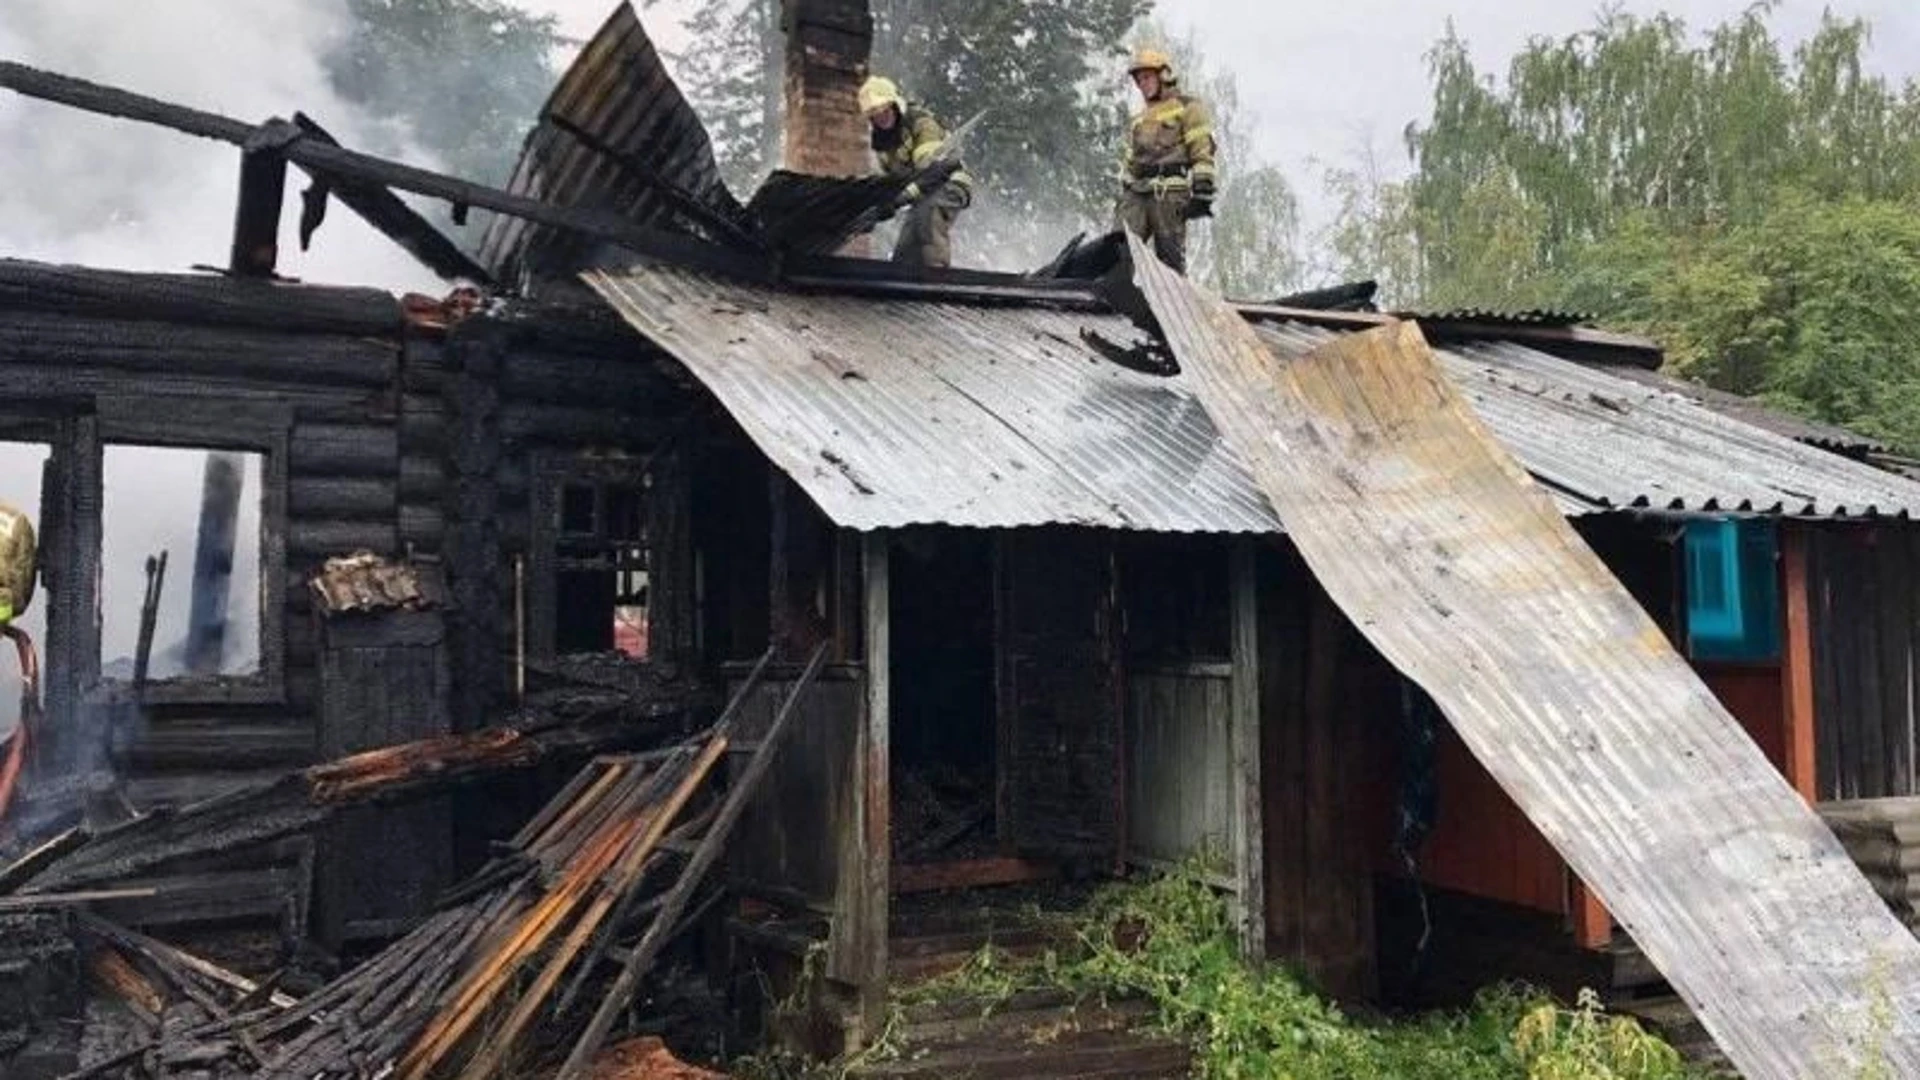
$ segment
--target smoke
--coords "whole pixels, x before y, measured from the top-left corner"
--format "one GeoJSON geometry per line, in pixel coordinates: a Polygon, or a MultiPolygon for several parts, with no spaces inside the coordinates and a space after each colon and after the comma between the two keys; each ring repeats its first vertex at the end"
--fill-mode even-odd
{"type": "MultiPolygon", "coordinates": [[[[379,150],[430,168],[439,164],[417,148],[409,130],[351,107],[329,83],[326,59],[354,29],[344,0],[0,0],[0,57],[252,122],[305,111],[350,147],[379,150]]],[[[104,117],[0,92],[0,257],[143,271],[185,272],[195,264],[225,266],[229,256],[240,165],[239,149],[148,125],[104,117]]],[[[185,633],[204,451],[108,448],[104,514],[103,667],[123,676],[136,631],[146,555],[168,549],[171,559],[154,651],[154,677],[175,672],[185,633]]],[[[305,174],[291,168],[281,223],[278,273],[310,282],[440,293],[444,283],[343,206],[333,205],[309,252],[300,252],[295,223],[305,174]]],[[[259,468],[251,462],[234,568],[230,671],[251,667],[258,645],[259,468]]],[[[61,762],[36,775],[39,791],[16,828],[49,824],[64,785],[89,782],[105,750],[103,710],[90,709],[79,721],[89,734],[66,733],[61,762]]],[[[0,443],[0,497],[43,524],[39,488],[46,446],[0,443]]],[[[0,740],[14,728],[19,682],[10,654],[0,658],[0,740]]],[[[43,592],[21,622],[44,648],[47,598],[43,592]]]]}
{"type": "MultiPolygon", "coordinates": [[[[329,84],[323,60],[351,28],[344,0],[175,0],[143,4],[117,0],[6,0],[0,7],[0,56],[253,122],[305,110],[349,146],[406,145],[405,132],[349,107],[329,84]]],[[[0,256],[149,271],[182,271],[194,264],[224,265],[228,256],[239,167],[239,150],[152,126],[117,120],[0,93],[0,256]]],[[[281,273],[311,281],[439,292],[441,283],[403,252],[340,206],[333,207],[309,254],[298,251],[292,196],[305,177],[294,169],[281,234],[281,273]]],[[[405,155],[422,165],[434,164],[414,151],[405,155]]]]}

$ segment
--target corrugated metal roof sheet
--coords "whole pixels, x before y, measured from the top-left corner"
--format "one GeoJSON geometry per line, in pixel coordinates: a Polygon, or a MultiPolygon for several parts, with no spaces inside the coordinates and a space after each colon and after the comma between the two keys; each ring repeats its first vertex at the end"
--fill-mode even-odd
{"type": "Polygon", "coordinates": [[[1675,986],[1725,1053],[1749,1080],[1858,1076],[1871,1064],[1898,1076],[1920,1076],[1920,945],[1895,918],[1835,840],[1647,615],[1482,424],[1410,322],[1348,337],[1289,360],[1278,359],[1233,311],[1161,267],[1135,239],[1137,271],[1187,376],[1235,446],[1241,448],[1316,577],[1365,637],[1432,696],[1470,749],[1675,986]]]}
{"type": "MultiPolygon", "coordinates": [[[[558,205],[611,211],[640,226],[685,233],[737,250],[821,254],[835,251],[851,235],[871,225],[870,211],[891,206],[911,177],[812,177],[779,170],[770,176],[744,207],[722,181],[708,131],[671,77],[630,3],[622,3],[561,79],[528,139],[507,190],[558,205]]],[[[499,215],[490,222],[480,245],[480,261],[503,281],[562,277],[589,265],[597,245],[588,237],[499,215]]]]}
{"type": "MultiPolygon", "coordinates": [[[[1544,485],[1596,508],[1782,514],[1792,516],[1920,516],[1920,486],[1905,478],[1788,438],[1609,369],[1576,363],[1508,342],[1460,343],[1439,353],[1445,370],[1504,444],[1544,485]]],[[[1262,338],[1286,355],[1298,355],[1334,337],[1333,332],[1296,324],[1261,324],[1262,338]]]]}
{"type": "Polygon", "coordinates": [[[1858,455],[1890,449],[1885,443],[1839,426],[1805,419],[1738,395],[1721,391],[1659,372],[1625,367],[1610,370],[1616,376],[1663,392],[1675,394],[1698,402],[1709,410],[1727,415],[1799,442],[1858,455]]]}
{"type": "Polygon", "coordinates": [[[1405,317],[1427,322],[1466,322],[1489,326],[1570,327],[1592,321],[1592,315],[1549,309],[1530,309],[1507,311],[1477,308],[1457,308],[1441,311],[1405,313],[1405,317]]]}
{"type": "MultiPolygon", "coordinates": [[[[697,227],[654,180],[663,177],[706,213],[745,229],[745,211],[722,181],[708,134],[694,110],[674,84],[631,4],[622,3],[560,80],[526,142],[508,190],[553,204],[609,210],[641,226],[672,228],[720,239],[697,227]]],[[[593,242],[576,234],[505,216],[495,216],[482,237],[479,259],[502,281],[516,281],[524,274],[561,276],[584,266],[593,242]]]]}
{"type": "MultiPolygon", "coordinates": [[[[1237,457],[1223,444],[1185,379],[1136,374],[1105,360],[1080,337],[1087,330],[1120,344],[1139,340],[1133,325],[1117,316],[1024,307],[868,299],[777,291],[677,268],[644,265],[628,271],[590,273],[587,280],[638,329],[684,363],[718,398],[767,456],[795,479],[834,521],[859,530],[936,523],[990,528],[1059,523],[1166,532],[1275,532],[1280,526],[1237,457]]],[[[1815,514],[1910,513],[1920,509],[1920,484],[1808,447],[1594,369],[1513,344],[1473,344],[1442,354],[1448,370],[1506,445],[1552,489],[1566,514],[1636,507],[1815,514]]],[[[1262,323],[1262,334],[1281,352],[1298,353],[1332,338],[1337,332],[1294,323],[1262,323]]]]}
{"type": "Polygon", "coordinates": [[[716,395],[768,457],[795,479],[834,521],[861,530],[933,523],[996,527],[1067,523],[1156,531],[1270,532],[1278,524],[1239,464],[1220,444],[1202,408],[1176,383],[1124,369],[1099,357],[1078,336],[1087,328],[1126,344],[1138,336],[1126,319],[1029,308],[992,308],[787,293],[734,283],[684,270],[653,267],[616,274],[590,273],[587,280],[640,331],[682,361],[716,395]]]}
{"type": "Polygon", "coordinates": [[[771,174],[749,202],[748,211],[760,228],[762,241],[770,248],[812,254],[832,254],[863,227],[871,228],[870,213],[892,205],[911,179],[878,175],[850,178],[817,177],[781,170],[771,174]]]}

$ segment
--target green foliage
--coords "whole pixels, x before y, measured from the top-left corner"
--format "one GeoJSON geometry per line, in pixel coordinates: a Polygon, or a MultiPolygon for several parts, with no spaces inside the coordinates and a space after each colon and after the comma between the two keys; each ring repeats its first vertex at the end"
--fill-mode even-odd
{"type": "Polygon", "coordinates": [[[391,152],[411,143],[433,153],[450,172],[485,183],[503,184],[517,158],[524,138],[557,77],[551,59],[560,42],[552,16],[531,16],[507,0],[346,0],[354,28],[328,59],[329,75],[341,95],[374,116],[394,119],[393,145],[374,148],[391,152]]]}
{"type": "Polygon", "coordinates": [[[1396,1024],[1368,1024],[1347,1016],[1284,970],[1251,968],[1240,960],[1225,904],[1195,867],[1153,879],[1110,887],[1069,924],[1080,947],[1071,958],[1050,954],[1031,961],[1013,961],[989,949],[966,969],[919,987],[911,998],[961,997],[980,1000],[985,1009],[1023,989],[1053,985],[1088,997],[1137,996],[1155,1003],[1165,1028],[1193,1039],[1202,1076],[1215,1080],[1375,1080],[1683,1080],[1693,1075],[1669,1046],[1642,1031],[1632,1020],[1607,1015],[1590,994],[1569,1010],[1537,994],[1505,989],[1485,992],[1471,1010],[1396,1024]]]}
{"type": "Polygon", "coordinates": [[[1763,3],[1696,38],[1672,16],[1642,18],[1611,9],[1591,30],[1559,40],[1536,39],[1513,59],[1502,82],[1475,69],[1465,43],[1450,31],[1429,54],[1435,97],[1432,121],[1407,133],[1416,171],[1404,184],[1362,183],[1352,172],[1333,176],[1344,214],[1332,234],[1336,260],[1351,272],[1379,258],[1391,301],[1412,306],[1563,307],[1647,332],[1666,345],[1677,370],[1725,390],[1758,395],[1805,415],[1854,427],[1909,449],[1920,448],[1920,366],[1898,324],[1915,297],[1915,214],[1920,204],[1920,92],[1865,73],[1868,25],[1831,17],[1799,48],[1788,52],[1768,27],[1774,4],[1763,3]]]}

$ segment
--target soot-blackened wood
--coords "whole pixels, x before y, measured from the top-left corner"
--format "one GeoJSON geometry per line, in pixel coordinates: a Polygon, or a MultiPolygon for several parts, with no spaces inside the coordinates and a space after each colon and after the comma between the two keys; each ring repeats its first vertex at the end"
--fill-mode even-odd
{"type": "Polygon", "coordinates": [[[398,504],[398,493],[393,478],[295,477],[289,484],[288,512],[296,518],[329,518],[337,520],[392,521],[398,504]]]}
{"type": "MultiPolygon", "coordinates": [[[[395,611],[375,614],[334,616],[323,621],[320,752],[329,758],[406,742],[451,735],[450,680],[441,612],[395,611]]],[[[333,950],[360,936],[363,925],[387,925],[425,915],[436,897],[453,882],[451,805],[438,798],[400,810],[356,811],[345,814],[322,834],[316,910],[320,940],[333,950]]]]}
{"type": "Polygon", "coordinates": [[[725,850],[730,835],[777,756],[783,737],[791,730],[793,718],[825,662],[828,645],[818,645],[747,764],[736,777],[711,826],[668,893],[647,932],[630,955],[559,1072],[556,1080],[579,1080],[606,1039],[616,1019],[626,1010],[639,982],[679,924],[681,916],[698,886],[725,850]]]}
{"type": "Polygon", "coordinates": [[[447,574],[456,609],[449,622],[456,724],[476,725],[496,707],[508,680],[500,645],[501,613],[507,609],[502,585],[512,580],[502,546],[497,474],[502,461],[498,378],[505,351],[502,336],[484,326],[464,326],[451,335],[446,352],[454,372],[447,396],[453,420],[451,479],[445,501],[447,574]]]}
{"type": "Polygon", "coordinates": [[[1111,611],[1113,571],[1110,541],[1094,531],[1047,531],[1003,535],[998,552],[1003,608],[1000,642],[1005,757],[1001,763],[1005,837],[1019,854],[1084,860],[1093,865],[1109,865],[1119,858],[1122,840],[1121,688],[1114,672],[1116,621],[1111,611]]]}
{"type": "MultiPolygon", "coordinates": [[[[583,715],[532,715],[527,729],[501,728],[397,746],[312,767],[169,814],[156,814],[100,835],[28,880],[19,891],[34,893],[69,891],[82,885],[118,881],[185,860],[270,842],[308,831],[346,807],[401,802],[444,791],[487,776],[531,768],[547,761],[628,747],[658,737],[663,722],[637,722],[631,702],[602,703],[583,715]]],[[[679,690],[665,687],[653,706],[671,717],[686,706],[679,690]]]]}
{"type": "Polygon", "coordinates": [[[400,458],[397,430],[391,425],[366,423],[352,424],[302,423],[295,424],[291,437],[289,471],[292,477],[314,477],[328,479],[357,478],[387,479],[397,474],[400,458]]]}
{"type": "MultiPolygon", "coordinates": [[[[709,245],[634,225],[611,212],[559,206],[334,146],[302,134],[278,146],[286,158],[310,172],[319,172],[338,182],[394,188],[538,222],[628,247],[644,254],[687,257],[709,249],[709,245]]],[[[0,87],[84,110],[167,127],[189,134],[245,146],[260,129],[241,121],[10,62],[0,61],[0,87]]]]}
{"type": "Polygon", "coordinates": [[[305,333],[397,337],[404,325],[402,309],[392,296],[379,290],[291,285],[199,275],[138,273],[53,265],[0,258],[0,310],[133,321],[146,320],[255,329],[281,334],[305,333]]]}
{"type": "Polygon", "coordinates": [[[229,272],[238,277],[271,278],[277,264],[279,227],[285,192],[287,160],[268,149],[249,149],[243,152],[233,238],[229,259],[229,272]]]}
{"type": "Polygon", "coordinates": [[[62,373],[76,368],[141,375],[200,376],[240,387],[263,384],[292,388],[319,387],[341,391],[386,389],[397,372],[398,344],[376,338],[275,332],[245,327],[208,327],[157,316],[148,320],[129,319],[124,312],[82,317],[55,311],[0,311],[0,363],[62,373]]]}
{"type": "MultiPolygon", "coordinates": [[[[454,281],[462,280],[490,289],[494,283],[490,275],[429,222],[385,187],[377,184],[333,183],[317,180],[320,189],[336,197],[371,225],[445,280],[454,281]]],[[[337,140],[305,114],[295,113],[294,123],[305,134],[327,145],[338,146],[337,140]]]]}

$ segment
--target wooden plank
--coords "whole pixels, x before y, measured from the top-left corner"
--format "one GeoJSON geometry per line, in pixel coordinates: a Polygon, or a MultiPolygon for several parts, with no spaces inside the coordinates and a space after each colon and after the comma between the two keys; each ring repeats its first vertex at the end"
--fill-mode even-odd
{"type": "Polygon", "coordinates": [[[1243,954],[1253,963],[1265,960],[1266,924],[1264,841],[1262,830],[1262,787],[1260,733],[1260,667],[1258,585],[1253,542],[1242,538],[1234,543],[1229,554],[1229,586],[1231,598],[1231,649],[1233,670],[1229,706],[1232,760],[1231,832],[1242,922],[1241,935],[1243,954]]]}
{"type": "Polygon", "coordinates": [[[1311,902],[1305,868],[1305,766],[1303,738],[1311,640],[1306,616],[1310,594],[1304,568],[1290,550],[1263,552],[1260,561],[1262,762],[1267,919],[1267,956],[1293,962],[1305,954],[1305,914],[1311,902]]]}
{"type": "Polygon", "coordinates": [[[1881,585],[1877,545],[1871,533],[1866,534],[1860,561],[1839,579],[1848,585],[1848,602],[1841,610],[1844,617],[1854,624],[1855,641],[1851,655],[1860,711],[1859,742],[1862,797],[1882,797],[1893,791],[1887,753],[1888,745],[1885,700],[1881,693],[1877,595],[1881,585]]]}
{"type": "Polygon", "coordinates": [[[1914,791],[1909,662],[1911,651],[1911,628],[1909,616],[1913,578],[1907,563],[1907,546],[1898,525],[1882,524],[1874,529],[1877,581],[1871,607],[1879,668],[1880,710],[1885,751],[1886,786],[1880,794],[1887,796],[1907,795],[1914,791]]]}
{"type": "Polygon", "coordinates": [[[864,978],[859,995],[864,1032],[878,1033],[885,1001],[888,963],[891,861],[891,731],[892,599],[889,533],[866,533],[862,538],[862,567],[865,586],[864,623],[866,694],[859,760],[859,794],[855,813],[861,835],[857,896],[850,898],[859,920],[850,935],[865,956],[864,978]]]}
{"type": "Polygon", "coordinates": [[[268,278],[274,274],[278,252],[278,236],[283,205],[287,168],[287,160],[270,150],[249,147],[243,151],[233,236],[229,260],[229,272],[240,277],[268,278]]]}
{"type": "Polygon", "coordinates": [[[1850,775],[1846,750],[1846,730],[1850,720],[1838,683],[1840,637],[1833,613],[1831,570],[1836,561],[1829,531],[1801,525],[1797,530],[1803,539],[1807,571],[1808,628],[1813,676],[1816,749],[1815,758],[1819,771],[1818,797],[1823,801],[1851,798],[1850,775]]]}
{"type": "Polygon", "coordinates": [[[1809,566],[1809,538],[1805,526],[1787,521],[1780,526],[1782,545],[1782,582],[1784,606],[1783,679],[1785,690],[1784,718],[1787,780],[1811,805],[1819,801],[1819,775],[1816,756],[1816,730],[1820,721],[1815,706],[1811,589],[1809,566]]]}
{"type": "Polygon", "coordinates": [[[282,336],[296,334],[335,334],[347,336],[397,337],[405,325],[401,306],[390,293],[374,289],[298,285],[197,274],[162,274],[53,265],[0,258],[0,309],[46,312],[85,319],[144,320],[251,328],[282,336]]]}
{"type": "Polygon", "coordinates": [[[797,681],[763,739],[763,748],[734,780],[698,850],[667,894],[646,933],[630,954],[556,1076],[556,1080],[579,1080],[599,1051],[617,1018],[627,1010],[639,983],[679,923],[683,909],[714,862],[721,856],[733,829],[778,754],[782,737],[790,730],[799,700],[809,691],[828,653],[824,644],[816,648],[806,670],[797,681]]]}

